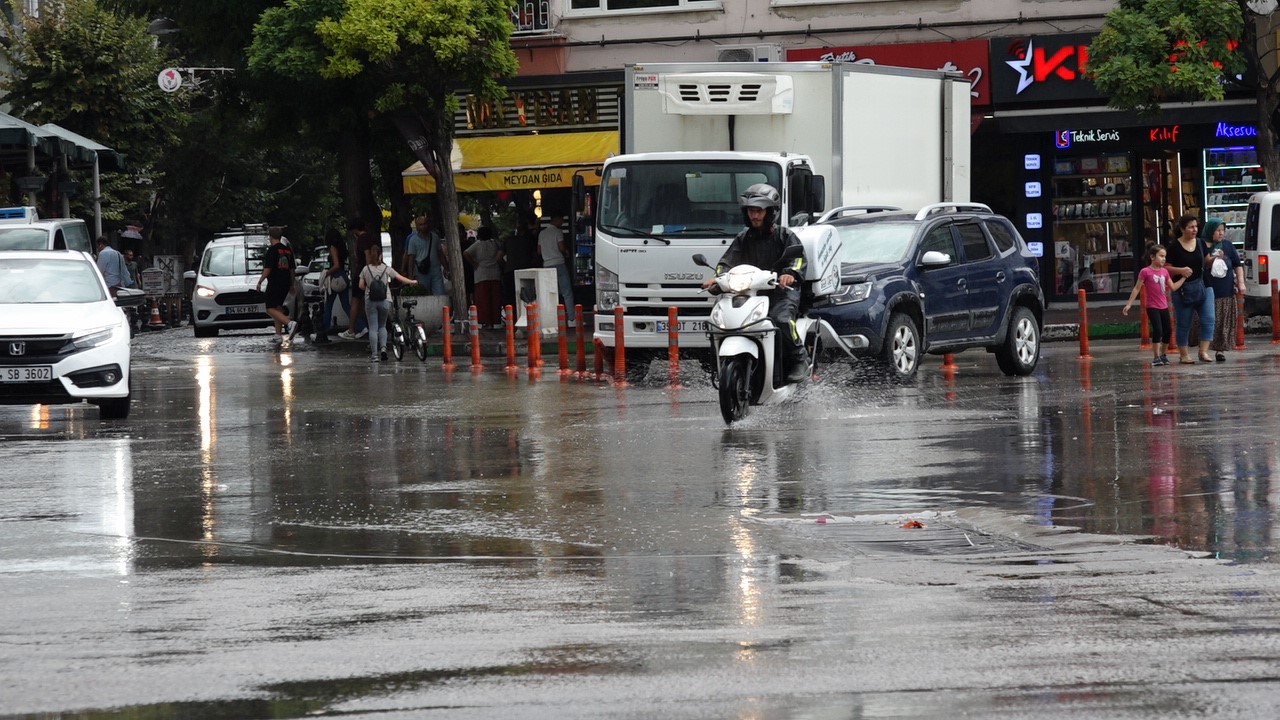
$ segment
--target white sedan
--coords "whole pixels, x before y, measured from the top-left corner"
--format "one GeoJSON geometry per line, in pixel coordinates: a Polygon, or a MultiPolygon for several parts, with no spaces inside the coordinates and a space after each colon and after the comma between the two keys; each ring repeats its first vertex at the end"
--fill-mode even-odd
{"type": "Polygon", "coordinates": [[[123,290],[113,299],[90,254],[74,251],[1,251],[0,256],[0,404],[11,405],[76,403],[84,400],[99,406],[101,419],[127,418],[130,405],[130,328],[122,307],[139,304],[146,296],[139,290],[123,290]]]}

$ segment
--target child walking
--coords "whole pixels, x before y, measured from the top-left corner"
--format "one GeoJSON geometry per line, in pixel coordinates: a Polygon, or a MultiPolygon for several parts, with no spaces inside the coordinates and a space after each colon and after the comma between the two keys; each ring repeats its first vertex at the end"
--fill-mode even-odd
{"type": "Polygon", "coordinates": [[[1155,244],[1148,248],[1146,255],[1149,264],[1140,270],[1138,279],[1121,313],[1126,316],[1142,288],[1146,288],[1143,308],[1149,320],[1154,357],[1151,366],[1169,365],[1167,350],[1171,337],[1171,322],[1170,318],[1168,292],[1176,290],[1184,283],[1186,277],[1180,277],[1174,282],[1165,266],[1167,251],[1163,245],[1155,244]]]}

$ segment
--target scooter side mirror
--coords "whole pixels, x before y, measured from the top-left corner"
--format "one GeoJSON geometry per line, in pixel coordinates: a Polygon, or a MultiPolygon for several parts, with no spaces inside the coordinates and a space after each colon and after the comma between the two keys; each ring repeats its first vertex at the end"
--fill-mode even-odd
{"type": "Polygon", "coordinates": [[[714,269],[708,262],[703,254],[699,253],[692,256],[692,260],[696,265],[700,266],[714,269]]]}

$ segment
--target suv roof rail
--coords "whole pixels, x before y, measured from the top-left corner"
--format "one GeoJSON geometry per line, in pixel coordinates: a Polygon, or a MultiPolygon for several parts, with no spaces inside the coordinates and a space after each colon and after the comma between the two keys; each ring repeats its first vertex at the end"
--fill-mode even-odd
{"type": "Polygon", "coordinates": [[[923,220],[933,214],[941,212],[956,212],[971,211],[992,212],[991,208],[985,204],[968,202],[942,202],[926,205],[919,210],[915,217],[916,221],[923,220]]]}
{"type": "Polygon", "coordinates": [[[902,207],[883,205],[848,205],[834,208],[822,214],[816,222],[820,223],[842,215],[846,213],[861,212],[867,213],[901,211],[902,207]]]}

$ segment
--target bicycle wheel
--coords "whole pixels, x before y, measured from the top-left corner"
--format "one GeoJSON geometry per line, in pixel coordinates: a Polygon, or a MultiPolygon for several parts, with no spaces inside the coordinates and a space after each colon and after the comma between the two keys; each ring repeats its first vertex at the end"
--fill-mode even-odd
{"type": "Polygon", "coordinates": [[[402,321],[394,320],[391,324],[391,341],[392,351],[397,361],[402,360],[405,348],[405,339],[402,321]]]}
{"type": "Polygon", "coordinates": [[[420,361],[425,361],[427,356],[427,340],[425,326],[420,322],[414,322],[412,325],[413,342],[414,350],[420,361]]]}

